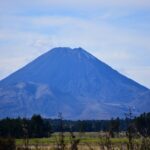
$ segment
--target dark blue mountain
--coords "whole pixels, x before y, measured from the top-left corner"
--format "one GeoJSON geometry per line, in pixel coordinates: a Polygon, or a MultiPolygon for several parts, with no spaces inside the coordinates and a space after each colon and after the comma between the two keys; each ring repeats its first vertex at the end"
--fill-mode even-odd
{"type": "Polygon", "coordinates": [[[133,108],[135,113],[138,114],[144,112],[150,111],[149,105],[150,103],[150,90],[134,81],[122,75],[81,48],[69,49],[71,48],[54,48],[36,59],[21,69],[12,74],[0,82],[0,117],[2,118],[7,116],[11,117],[24,116],[29,117],[33,114],[37,113],[42,115],[46,117],[56,117],[59,112],[62,112],[64,117],[68,119],[104,119],[118,116],[123,117],[125,112],[127,112],[129,107],[133,108]],[[139,107],[139,102],[141,104],[139,107]]]}

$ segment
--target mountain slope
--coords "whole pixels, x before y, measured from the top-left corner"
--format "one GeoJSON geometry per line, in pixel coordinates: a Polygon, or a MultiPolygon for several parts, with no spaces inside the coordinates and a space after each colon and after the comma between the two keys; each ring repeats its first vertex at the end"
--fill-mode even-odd
{"type": "Polygon", "coordinates": [[[55,48],[39,57],[35,60],[16,72],[6,78],[0,82],[0,107],[1,117],[8,116],[12,116],[14,117],[19,115],[24,116],[30,116],[34,113],[39,113],[47,117],[56,117],[58,112],[62,112],[66,118],[73,119],[89,119],[108,118],[116,116],[122,116],[127,110],[128,106],[135,107],[136,112],[139,113],[144,111],[147,103],[149,103],[149,94],[144,94],[149,92],[149,89],[145,88],[134,81],[122,75],[81,48],[69,49],[71,48],[55,48]],[[137,102],[141,100],[142,98],[144,104],[141,108],[137,107],[137,102]],[[145,98],[146,103],[144,103],[145,98]]]}

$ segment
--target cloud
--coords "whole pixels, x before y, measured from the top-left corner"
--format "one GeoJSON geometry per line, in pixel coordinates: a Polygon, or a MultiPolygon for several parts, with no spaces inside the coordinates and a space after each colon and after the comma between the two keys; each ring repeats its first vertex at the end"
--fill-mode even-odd
{"type": "MultiPolygon", "coordinates": [[[[101,59],[103,59],[110,64],[118,61],[125,60],[127,61],[132,59],[134,55],[139,54],[140,48],[144,50],[149,51],[150,47],[149,42],[149,36],[146,36],[138,32],[134,32],[134,29],[129,29],[125,27],[119,27],[100,20],[95,20],[64,16],[47,16],[33,17],[25,16],[23,17],[17,17],[13,18],[15,25],[18,20],[20,26],[24,28],[13,27],[13,30],[6,26],[4,27],[5,29],[0,30],[0,40],[13,41],[12,45],[15,46],[16,50],[23,51],[27,53],[31,51],[31,50],[44,52],[44,51],[56,46],[71,46],[73,47],[80,46],[87,49],[101,59]],[[28,26],[26,30],[24,26],[24,21],[28,26]],[[18,43],[17,46],[13,44],[18,43]],[[19,20],[25,20],[22,22],[19,20]]],[[[8,23],[9,25],[13,25],[13,23],[8,23]]]]}

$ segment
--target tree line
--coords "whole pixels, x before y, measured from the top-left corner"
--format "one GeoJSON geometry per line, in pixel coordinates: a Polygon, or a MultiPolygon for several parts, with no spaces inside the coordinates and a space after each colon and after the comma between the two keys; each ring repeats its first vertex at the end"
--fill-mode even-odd
{"type": "Polygon", "coordinates": [[[69,120],[53,119],[45,119],[43,118],[39,115],[34,115],[30,118],[32,119],[22,118],[9,118],[1,119],[0,122],[0,137],[5,137],[22,138],[26,137],[31,138],[35,138],[48,137],[54,132],[61,132],[61,121],[63,124],[63,128],[64,132],[94,132],[105,131],[109,132],[112,137],[114,136],[114,133],[118,133],[122,131],[130,131],[138,133],[142,135],[143,136],[150,136],[150,113],[144,113],[139,116],[134,118],[129,115],[124,119],[117,118],[109,120],[81,120],[73,121],[69,120]]]}
{"type": "Polygon", "coordinates": [[[49,122],[44,119],[39,115],[33,115],[31,119],[24,118],[20,118],[20,117],[15,119],[11,118],[7,118],[0,120],[0,137],[4,137],[19,138],[23,138],[28,136],[28,138],[32,138],[33,137],[37,138],[44,137],[48,137],[51,131],[51,126],[49,122]]]}

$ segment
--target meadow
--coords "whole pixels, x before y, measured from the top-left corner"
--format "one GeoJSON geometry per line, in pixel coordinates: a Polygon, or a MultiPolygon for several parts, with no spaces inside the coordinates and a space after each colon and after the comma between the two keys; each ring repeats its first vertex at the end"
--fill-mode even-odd
{"type": "Polygon", "coordinates": [[[132,140],[132,149],[129,140],[126,136],[124,132],[120,133],[113,138],[110,138],[108,133],[106,132],[89,132],[81,133],[77,132],[73,133],[66,132],[64,133],[55,133],[50,136],[52,137],[46,138],[41,138],[21,139],[16,139],[16,145],[18,149],[22,149],[23,147],[27,149],[39,150],[149,150],[150,148],[150,139],[148,138],[145,139],[140,137],[137,137],[132,140]],[[144,140],[146,141],[145,145],[143,145],[144,140]],[[72,133],[74,136],[73,138],[71,135],[72,133]]]}

